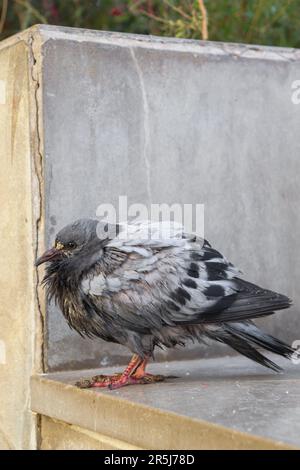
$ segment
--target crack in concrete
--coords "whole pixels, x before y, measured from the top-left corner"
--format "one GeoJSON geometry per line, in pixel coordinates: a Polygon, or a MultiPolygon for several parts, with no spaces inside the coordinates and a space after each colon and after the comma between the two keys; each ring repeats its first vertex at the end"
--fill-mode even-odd
{"type": "MultiPolygon", "coordinates": [[[[30,74],[34,89],[35,119],[35,135],[37,138],[37,144],[35,149],[33,158],[35,174],[37,179],[37,187],[38,191],[37,204],[36,203],[37,210],[35,214],[35,244],[34,251],[35,259],[37,259],[40,242],[40,238],[43,210],[43,190],[43,158],[42,143],[40,127],[40,107],[38,94],[40,89],[39,72],[39,65],[38,60],[35,54],[35,34],[34,32],[29,35],[27,43],[29,49],[30,69],[30,74]]],[[[41,363],[43,371],[46,371],[44,338],[45,330],[45,319],[39,295],[39,288],[40,278],[38,268],[35,268],[36,281],[35,292],[36,301],[40,319],[42,330],[41,359],[41,363]]]]}
{"type": "Polygon", "coordinates": [[[145,87],[144,79],[142,70],[135,54],[134,48],[130,47],[129,49],[135,67],[138,75],[142,97],[143,103],[143,119],[144,139],[143,156],[145,164],[146,174],[146,186],[149,203],[150,205],[152,201],[151,180],[151,167],[149,159],[150,131],[149,133],[149,107],[147,95],[145,87]]]}

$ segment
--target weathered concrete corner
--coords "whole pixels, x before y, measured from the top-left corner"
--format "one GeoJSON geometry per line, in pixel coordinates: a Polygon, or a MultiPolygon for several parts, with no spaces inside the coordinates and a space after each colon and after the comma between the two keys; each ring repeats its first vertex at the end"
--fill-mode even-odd
{"type": "Polygon", "coordinates": [[[2,203],[1,230],[2,238],[0,246],[1,269],[0,295],[1,299],[0,316],[1,344],[0,371],[1,391],[0,448],[15,449],[36,448],[37,430],[36,416],[30,411],[30,400],[29,379],[32,373],[42,371],[42,335],[41,312],[38,308],[37,293],[37,275],[34,268],[34,262],[39,242],[39,234],[43,233],[39,222],[42,218],[42,190],[37,188],[42,184],[41,167],[41,141],[38,130],[42,124],[40,116],[41,103],[39,92],[40,59],[35,59],[41,47],[34,44],[41,38],[36,27],[29,31],[2,42],[0,46],[0,79],[2,94],[0,101],[0,157],[1,163],[0,186],[0,196],[2,203]]]}

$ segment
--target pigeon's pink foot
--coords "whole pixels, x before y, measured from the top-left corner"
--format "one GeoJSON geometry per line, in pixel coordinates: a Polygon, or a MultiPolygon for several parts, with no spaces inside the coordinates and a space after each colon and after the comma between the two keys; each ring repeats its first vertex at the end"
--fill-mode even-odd
{"type": "Polygon", "coordinates": [[[109,386],[110,389],[116,389],[127,385],[144,384],[142,385],[155,383],[164,381],[166,377],[162,375],[156,375],[148,373],[145,371],[148,360],[141,360],[138,365],[131,374],[132,375],[127,376],[124,374],[117,380],[112,382],[109,386]]]}
{"type": "Polygon", "coordinates": [[[94,376],[91,380],[87,379],[84,379],[76,383],[75,385],[80,388],[102,388],[117,389],[127,385],[148,384],[165,381],[165,377],[162,375],[155,375],[146,373],[145,370],[148,360],[143,360],[135,355],[134,355],[128,366],[123,373],[116,373],[113,375],[100,375],[94,376]]]}
{"type": "Polygon", "coordinates": [[[160,382],[164,381],[165,377],[162,375],[155,375],[146,373],[144,376],[138,376],[134,375],[127,377],[122,377],[122,373],[117,373],[111,376],[107,375],[99,375],[92,378],[91,380],[87,379],[83,379],[75,384],[78,388],[104,388],[115,389],[123,387],[123,386],[139,384],[148,384],[160,382]]]}
{"type": "Polygon", "coordinates": [[[146,360],[143,360],[135,371],[132,377],[139,380],[139,382],[137,383],[148,384],[153,383],[160,382],[164,381],[166,377],[162,375],[157,375],[151,374],[146,372],[146,368],[148,361],[148,359],[144,359],[146,360]]]}
{"type": "Polygon", "coordinates": [[[75,385],[80,388],[94,388],[92,387],[101,388],[105,388],[107,387],[112,388],[115,383],[119,383],[117,387],[125,385],[129,385],[129,377],[138,369],[140,365],[143,361],[138,355],[134,355],[131,360],[127,367],[123,373],[117,373],[113,375],[100,375],[94,376],[91,380],[87,379],[83,379],[76,383],[75,385]]]}

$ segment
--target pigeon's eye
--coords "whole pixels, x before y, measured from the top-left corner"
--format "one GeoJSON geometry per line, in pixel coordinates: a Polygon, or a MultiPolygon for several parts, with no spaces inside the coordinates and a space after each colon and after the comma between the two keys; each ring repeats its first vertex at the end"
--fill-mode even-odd
{"type": "Polygon", "coordinates": [[[76,247],[76,243],[74,242],[71,242],[67,243],[67,248],[70,249],[74,249],[76,247]]]}
{"type": "Polygon", "coordinates": [[[65,247],[64,246],[59,240],[55,240],[55,247],[57,250],[61,250],[65,247]]]}

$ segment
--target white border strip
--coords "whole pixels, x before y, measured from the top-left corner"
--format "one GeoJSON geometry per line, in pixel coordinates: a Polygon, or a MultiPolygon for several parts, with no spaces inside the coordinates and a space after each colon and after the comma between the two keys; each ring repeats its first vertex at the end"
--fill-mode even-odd
{"type": "Polygon", "coordinates": [[[88,42],[127,48],[133,48],[133,47],[151,50],[171,51],[198,54],[196,55],[232,56],[239,58],[256,59],[286,62],[300,60],[300,49],[282,48],[277,47],[263,46],[205,41],[190,40],[150,36],[88,30],[72,28],[59,28],[46,26],[42,25],[39,30],[45,41],[58,39],[67,41],[88,42]]]}

